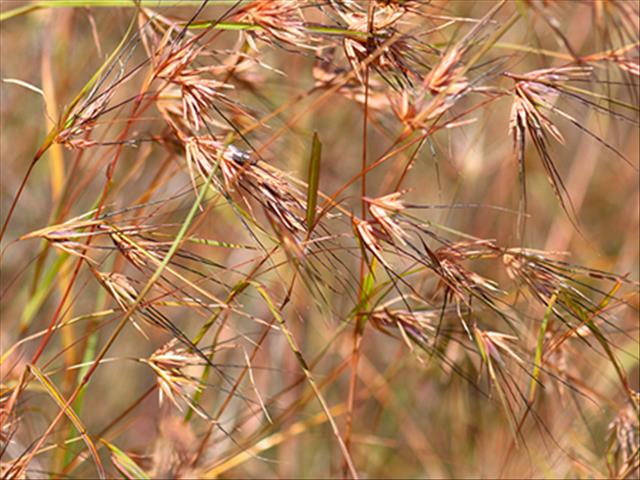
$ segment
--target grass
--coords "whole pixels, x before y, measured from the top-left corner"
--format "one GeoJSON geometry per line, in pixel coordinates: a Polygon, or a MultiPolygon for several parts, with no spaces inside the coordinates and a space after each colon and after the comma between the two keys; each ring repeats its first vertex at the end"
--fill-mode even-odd
{"type": "Polygon", "coordinates": [[[65,0],[3,3],[0,18],[2,157],[1,240],[0,469],[3,478],[304,478],[636,478],[640,470],[639,322],[639,68],[638,8],[633,2],[379,1],[362,2],[65,0]]]}

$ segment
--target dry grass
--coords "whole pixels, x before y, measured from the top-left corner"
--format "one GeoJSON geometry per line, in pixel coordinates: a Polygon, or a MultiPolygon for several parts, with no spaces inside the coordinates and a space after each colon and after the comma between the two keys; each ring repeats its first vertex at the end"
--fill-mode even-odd
{"type": "Polygon", "coordinates": [[[636,478],[640,469],[638,279],[640,41],[637,3],[619,0],[484,2],[446,1],[190,1],[63,0],[3,3],[0,12],[2,154],[0,464],[2,478],[424,477],[433,478],[636,478]]]}

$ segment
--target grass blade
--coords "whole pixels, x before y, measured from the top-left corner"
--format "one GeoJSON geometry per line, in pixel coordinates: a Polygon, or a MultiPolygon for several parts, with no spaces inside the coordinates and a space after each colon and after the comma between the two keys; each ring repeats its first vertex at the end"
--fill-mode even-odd
{"type": "Polygon", "coordinates": [[[76,428],[82,437],[94,460],[98,474],[100,479],[107,478],[96,449],[79,417],[75,413],[71,407],[67,407],[67,403],[56,388],[38,368],[37,366],[30,364],[28,368],[41,383],[52,398],[64,412],[76,428]]]}
{"type": "Polygon", "coordinates": [[[150,478],[140,467],[137,463],[132,460],[127,454],[117,447],[104,439],[99,440],[112,452],[112,461],[116,467],[127,479],[146,480],[150,478]]]}
{"type": "Polygon", "coordinates": [[[306,218],[308,230],[310,233],[314,227],[316,209],[318,197],[322,145],[319,139],[317,132],[314,132],[309,163],[307,181],[308,185],[307,194],[307,203],[306,218]]]}
{"type": "Polygon", "coordinates": [[[557,294],[554,293],[549,302],[539,330],[534,362],[534,368],[530,384],[529,403],[533,403],[535,397],[535,393],[538,382],[539,375],[542,362],[543,348],[544,339],[550,317],[553,312],[553,308],[557,299],[557,294]]]}

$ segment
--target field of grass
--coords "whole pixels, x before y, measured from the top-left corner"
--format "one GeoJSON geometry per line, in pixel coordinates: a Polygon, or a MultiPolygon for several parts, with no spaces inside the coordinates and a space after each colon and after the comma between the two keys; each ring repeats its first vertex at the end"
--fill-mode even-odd
{"type": "Polygon", "coordinates": [[[293,1],[277,0],[3,0],[0,4],[0,477],[17,478],[637,478],[640,473],[639,257],[640,251],[640,8],[637,1],[615,0],[450,0],[293,1]]]}

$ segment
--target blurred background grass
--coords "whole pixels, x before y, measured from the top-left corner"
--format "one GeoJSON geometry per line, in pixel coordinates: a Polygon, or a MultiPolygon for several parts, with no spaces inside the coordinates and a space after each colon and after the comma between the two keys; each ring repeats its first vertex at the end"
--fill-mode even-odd
{"type": "MultiPolygon", "coordinates": [[[[584,384],[589,397],[546,389],[536,407],[535,420],[524,425],[525,444],[516,445],[498,400],[486,398],[486,379],[464,379],[432,359],[420,363],[404,343],[367,328],[359,372],[360,391],[353,429],[353,457],[361,472],[368,477],[496,478],[501,477],[592,478],[605,471],[606,430],[622,402],[613,369],[594,351],[567,358],[566,369],[584,384]]],[[[3,219],[35,151],[57,118],[122,37],[133,14],[132,8],[45,8],[2,21],[0,31],[1,202],[3,219]],[[16,79],[43,90],[37,93],[9,80],[16,79]]],[[[555,198],[540,163],[528,149],[527,180],[529,207],[525,245],[552,251],[570,252],[569,261],[639,279],[639,247],[638,128],[584,108],[573,108],[580,123],[615,145],[634,166],[629,166],[596,141],[566,122],[561,124],[566,145],[552,144],[551,151],[575,208],[581,233],[573,226],[555,198]]],[[[421,214],[423,218],[506,245],[516,244],[516,214],[519,198],[518,173],[508,129],[511,100],[506,97],[472,113],[473,123],[437,132],[421,151],[406,183],[407,201],[423,204],[493,204],[512,211],[483,208],[432,209],[421,214]]],[[[21,235],[52,223],[62,207],[64,220],[88,211],[104,182],[105,157],[100,148],[80,153],[55,145],[34,169],[2,247],[2,354],[20,339],[46,328],[66,286],[71,266],[65,265],[25,332],[20,325],[27,302],[33,297],[35,260],[41,247],[36,241],[10,243],[21,235]],[[74,196],[61,199],[68,178],[74,196]]],[[[285,435],[283,441],[223,473],[223,477],[322,477],[339,474],[341,459],[329,426],[325,422],[293,434],[291,428],[313,418],[320,411],[302,382],[276,400],[272,410],[281,415],[290,404],[293,411],[261,436],[251,436],[268,424],[238,399],[220,421],[233,427],[247,414],[250,420],[237,431],[251,446],[277,431],[285,435]]],[[[362,106],[336,93],[300,119],[262,153],[269,163],[304,181],[312,133],[317,130],[323,145],[320,191],[332,193],[361,170],[362,106]]],[[[333,348],[313,370],[319,384],[328,381],[324,394],[332,406],[345,401],[349,380],[346,368],[338,369],[351,355],[351,337],[347,333],[332,339],[352,301],[335,292],[330,311],[318,307],[301,287],[295,291],[287,321],[308,360],[330,343],[333,348]]],[[[142,145],[124,149],[108,201],[111,209],[126,207],[151,190],[155,199],[191,189],[188,172],[158,145],[142,145]]],[[[104,435],[144,466],[169,441],[171,456],[189,448],[189,435],[202,436],[204,424],[171,424],[153,392],[104,435]]],[[[101,365],[88,386],[81,416],[91,434],[97,435],[155,383],[148,368],[133,361],[101,365]]],[[[273,47],[259,59],[285,75],[258,68],[260,91],[238,88],[234,98],[263,116],[312,86],[313,58],[273,47]]],[[[523,72],[567,63],[540,51],[567,52],[545,23],[530,10],[486,56],[505,71],[523,72]],[[512,45],[530,46],[532,53],[516,51],[512,45]]],[[[576,53],[587,54],[611,48],[594,19],[594,4],[610,2],[550,2],[548,8],[562,23],[561,28],[576,53]]],[[[256,372],[257,389],[266,400],[300,378],[299,367],[281,335],[270,335],[252,364],[269,369],[256,372]]],[[[634,389],[638,390],[638,295],[629,297],[633,307],[616,316],[620,331],[611,334],[634,389]]],[[[58,407],[36,386],[24,396],[28,408],[21,417],[21,441],[28,444],[50,423],[58,407]]],[[[79,324],[69,336],[80,343],[64,353],[65,336],[56,334],[44,360],[50,374],[64,391],[63,368],[80,361],[80,347],[89,333],[79,324]]],[[[65,318],[110,307],[88,271],[82,271],[72,293],[72,307],[65,318]]],[[[205,217],[196,230],[200,237],[243,243],[247,236],[229,211],[205,217]]],[[[381,155],[401,130],[385,116],[373,113],[367,147],[371,159],[381,155]]],[[[108,354],[113,358],[149,356],[162,334],[145,341],[131,327],[108,354]]],[[[453,17],[480,18],[489,8],[488,2],[432,2],[428,7],[453,17]]],[[[249,137],[258,146],[311,102],[306,99],[295,103],[266,128],[249,137]]],[[[30,342],[18,359],[2,364],[3,384],[15,383],[36,342],[30,342]]],[[[163,216],[165,222],[180,223],[194,199],[188,194],[173,202],[163,216]]],[[[238,341],[249,350],[260,329],[249,319],[234,319],[234,331],[247,337],[238,341]]],[[[386,194],[388,167],[374,170],[367,178],[371,197],[386,194]]],[[[246,251],[212,253],[212,249],[201,249],[211,260],[237,266],[250,257],[246,251]]],[[[637,78],[634,85],[610,83],[606,95],[638,101],[637,78]]],[[[270,314],[254,293],[241,296],[242,306],[260,319],[270,314]]],[[[169,7],[159,3],[154,9],[186,20],[194,12],[194,6],[169,7]]],[[[149,120],[133,128],[141,136],[151,135],[159,125],[158,114],[149,110],[149,120]]],[[[177,316],[181,327],[194,334],[193,313],[182,308],[177,316]]],[[[346,190],[344,206],[356,209],[359,203],[359,184],[346,190]]],[[[217,431],[212,457],[235,447],[217,431]]],[[[457,35],[446,29],[431,36],[431,43],[447,45],[457,35]]],[[[220,363],[245,363],[237,350],[221,351],[220,363]]],[[[67,474],[79,478],[95,475],[87,460],[67,474]]],[[[237,33],[224,32],[215,48],[232,48],[237,33]]],[[[512,2],[497,18],[503,22],[516,7],[526,10],[526,2],[512,2]]],[[[51,471],[53,451],[38,457],[43,471],[51,471]]],[[[200,18],[215,18],[224,7],[206,6],[200,18]]],[[[0,6],[2,13],[29,3],[4,0],[0,6]]],[[[117,124],[100,126],[95,137],[111,135],[117,124]]],[[[123,98],[138,93],[133,82],[117,94],[123,98]]],[[[447,356],[467,363],[453,342],[447,356]]],[[[130,62],[134,65],[145,57],[140,48],[130,62]]],[[[83,450],[82,441],[67,446],[73,452],[83,450]]],[[[497,78],[496,85],[511,86],[510,78],[497,78]]],[[[474,105],[476,100],[462,99],[459,109],[474,105]]],[[[540,316],[542,309],[530,308],[524,315],[540,316]]],[[[535,349],[535,331],[524,345],[535,349]]],[[[281,296],[284,292],[274,277],[272,286],[281,296]]],[[[53,263],[57,253],[48,255],[45,266],[53,263]]],[[[491,279],[503,274],[486,272],[491,279]]]]}

